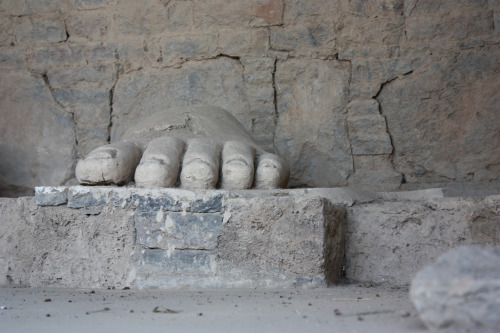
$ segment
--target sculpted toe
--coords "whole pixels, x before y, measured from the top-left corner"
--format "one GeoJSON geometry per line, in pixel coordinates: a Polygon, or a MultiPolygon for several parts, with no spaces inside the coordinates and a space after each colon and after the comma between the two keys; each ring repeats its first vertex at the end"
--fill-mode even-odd
{"type": "Polygon", "coordinates": [[[194,139],[189,142],[183,161],[181,174],[180,178],[182,187],[188,189],[208,189],[215,188],[217,184],[219,175],[220,146],[216,143],[210,140],[202,139],[194,139]]]}
{"type": "Polygon", "coordinates": [[[255,175],[255,182],[254,187],[260,189],[265,189],[284,188],[287,186],[290,176],[290,172],[287,163],[283,159],[276,155],[267,153],[259,156],[257,163],[257,169],[255,175]]]}
{"type": "Polygon", "coordinates": [[[168,137],[155,139],[148,145],[138,166],[135,172],[135,182],[138,187],[175,187],[177,183],[180,166],[180,162],[184,148],[184,142],[180,139],[168,137]]]}
{"type": "Polygon", "coordinates": [[[141,149],[133,144],[121,143],[116,143],[97,148],[84,158],[77,163],[75,173],[78,180],[81,184],[93,185],[102,184],[114,184],[121,185],[131,180],[141,154],[141,149]]]}
{"type": "Polygon", "coordinates": [[[222,175],[221,188],[228,189],[246,189],[252,187],[254,176],[254,149],[250,146],[241,142],[230,141],[225,143],[222,154],[223,165],[221,172],[222,175]]]}

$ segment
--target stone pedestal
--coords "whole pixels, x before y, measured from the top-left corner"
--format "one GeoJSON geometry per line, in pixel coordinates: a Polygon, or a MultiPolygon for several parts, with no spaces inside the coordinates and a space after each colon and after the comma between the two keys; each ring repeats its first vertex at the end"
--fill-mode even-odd
{"type": "Polygon", "coordinates": [[[246,191],[191,191],[176,189],[141,189],[130,187],[45,187],[37,188],[35,199],[37,206],[31,204],[32,214],[33,261],[30,271],[30,286],[48,285],[74,287],[244,287],[322,285],[338,281],[341,276],[344,242],[344,224],[345,208],[333,205],[325,198],[300,190],[246,191]]]}

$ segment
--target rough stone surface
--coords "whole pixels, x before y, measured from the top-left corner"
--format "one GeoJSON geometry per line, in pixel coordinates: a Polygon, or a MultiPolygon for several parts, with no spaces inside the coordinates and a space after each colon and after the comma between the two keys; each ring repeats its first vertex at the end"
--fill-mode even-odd
{"type": "Polygon", "coordinates": [[[326,199],[312,198],[301,199],[290,196],[286,197],[270,197],[265,200],[260,198],[246,199],[229,199],[226,205],[225,215],[226,231],[220,238],[219,257],[235,264],[239,263],[265,270],[275,267],[279,267],[286,272],[291,272],[303,276],[304,280],[317,278],[324,279],[330,283],[339,282],[342,263],[344,243],[344,210],[339,207],[333,207],[326,199]]]}
{"type": "MultiPolygon", "coordinates": [[[[99,287],[113,286],[146,288],[290,286],[321,285],[337,282],[341,276],[343,256],[345,209],[330,202],[316,193],[308,193],[303,190],[289,191],[191,191],[175,189],[143,189],[128,187],[88,187],[76,186],[68,188],[37,187],[36,198],[3,199],[0,206],[0,259],[4,268],[1,284],[17,284],[34,286],[99,287]],[[68,203],[61,206],[58,196],[67,195],[68,203]]],[[[353,194],[333,193],[340,194],[337,201],[350,200],[353,194]]]]}
{"type": "Polygon", "coordinates": [[[9,185],[25,188],[31,188],[41,183],[52,184],[62,184],[72,177],[75,160],[75,147],[74,124],[72,115],[66,112],[54,99],[42,76],[38,76],[23,71],[19,71],[0,76],[0,149],[2,157],[0,161],[0,196],[8,195],[8,189],[9,185]],[[33,112],[33,110],[45,110],[45,113],[33,112]],[[23,90],[18,89],[19,86],[24,86],[23,90]]]}
{"type": "Polygon", "coordinates": [[[30,133],[30,139],[2,139],[1,155],[16,162],[2,166],[2,186],[15,196],[39,185],[63,186],[73,175],[72,163],[96,147],[114,140],[116,134],[142,116],[159,109],[196,104],[216,105],[232,112],[266,150],[275,150],[294,165],[292,185],[308,187],[349,186],[379,190],[400,190],[442,187],[455,183],[499,184],[499,87],[498,45],[500,8],[498,1],[334,0],[240,0],[228,2],[223,0],[158,1],[106,0],[2,0],[0,4],[0,83],[9,93],[0,96],[0,115],[2,123],[21,114],[20,119],[36,119],[23,122],[9,121],[9,128],[18,133],[30,133]],[[33,81],[43,82],[56,99],[50,103],[40,103],[39,94],[33,91],[33,81]],[[46,163],[33,162],[42,151],[53,157],[46,163]],[[55,106],[66,118],[67,126],[52,114],[55,106]],[[30,79],[18,80],[12,75],[34,76],[30,79]],[[63,177],[40,176],[51,171],[63,177]],[[53,136],[51,142],[43,139],[45,135],[53,136]]]}
{"type": "Polygon", "coordinates": [[[277,108],[279,115],[275,137],[275,143],[278,153],[286,159],[291,167],[291,175],[290,186],[297,187],[303,186],[322,187],[330,187],[347,185],[347,180],[352,170],[352,159],[346,123],[345,111],[348,95],[349,65],[336,61],[325,61],[321,60],[307,61],[295,59],[278,62],[276,75],[277,103],[277,108]]]}
{"type": "Polygon", "coordinates": [[[68,191],[67,187],[37,187],[35,191],[35,201],[37,205],[42,206],[55,206],[67,203],[68,191]]]}
{"type": "Polygon", "coordinates": [[[441,329],[456,332],[496,332],[500,326],[500,267],[500,246],[492,247],[464,246],[446,253],[441,256],[432,264],[420,271],[412,282],[410,292],[411,298],[421,318],[429,329],[437,330],[441,329]]]}
{"type": "Polygon", "coordinates": [[[500,196],[478,197],[443,197],[443,193],[425,189],[424,191],[383,194],[380,198],[385,201],[349,206],[347,213],[346,257],[346,277],[352,280],[402,285],[409,284],[418,271],[435,260],[441,254],[451,249],[467,244],[496,245],[500,244],[500,196]]]}

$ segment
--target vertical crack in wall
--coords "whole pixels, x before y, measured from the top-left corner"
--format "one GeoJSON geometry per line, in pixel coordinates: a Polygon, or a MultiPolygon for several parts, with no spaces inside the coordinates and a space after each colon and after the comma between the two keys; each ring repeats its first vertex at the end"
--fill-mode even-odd
{"type": "Polygon", "coordinates": [[[277,151],[275,144],[275,140],[276,132],[278,124],[279,113],[278,106],[278,95],[276,83],[276,75],[278,58],[274,60],[272,75],[273,100],[274,108],[274,113],[273,117],[274,123],[274,128],[272,138],[272,143],[274,151],[274,152],[278,152],[277,151]]]}
{"type": "MultiPolygon", "coordinates": [[[[348,185],[350,179],[356,172],[356,166],[354,161],[354,157],[349,127],[347,121],[348,115],[348,111],[346,110],[345,124],[347,131],[347,137],[349,144],[349,149],[351,157],[351,162],[352,172],[350,172],[346,179],[348,185]]],[[[351,92],[352,70],[352,64],[351,60],[346,59],[338,60],[338,54],[337,52],[334,56],[335,60],[336,59],[340,62],[344,62],[348,63],[349,69],[349,76],[347,85],[348,89],[347,94],[346,108],[348,107],[347,106],[351,100],[351,92]]]]}
{"type": "Polygon", "coordinates": [[[117,64],[115,81],[114,81],[112,86],[109,91],[109,121],[107,129],[107,143],[109,144],[111,141],[111,134],[113,123],[114,102],[114,96],[115,88],[119,79],[120,69],[119,64],[117,64]]]}
{"type": "MultiPolygon", "coordinates": [[[[389,156],[391,165],[393,169],[397,172],[401,174],[402,178],[401,183],[405,183],[405,177],[404,173],[403,173],[396,168],[394,161],[394,159],[396,151],[394,144],[394,139],[392,134],[391,133],[387,119],[387,118],[384,114],[383,108],[382,105],[379,100],[379,97],[382,92],[387,85],[392,82],[399,78],[398,77],[394,77],[394,78],[389,79],[381,84],[379,89],[377,93],[373,97],[378,103],[379,109],[379,113],[385,118],[386,130],[387,134],[388,134],[392,150],[392,151],[389,156]]],[[[410,71],[408,74],[412,73],[414,71],[410,71]]]]}

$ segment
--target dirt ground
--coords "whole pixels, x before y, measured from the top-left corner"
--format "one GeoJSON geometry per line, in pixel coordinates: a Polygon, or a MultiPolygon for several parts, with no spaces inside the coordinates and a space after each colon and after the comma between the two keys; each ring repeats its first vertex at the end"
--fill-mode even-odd
{"type": "Polygon", "coordinates": [[[0,320],[1,332],[124,332],[305,332],[422,332],[426,330],[420,321],[408,297],[408,290],[404,288],[370,287],[355,285],[345,285],[333,287],[278,289],[144,290],[89,290],[0,287],[0,320]]]}

